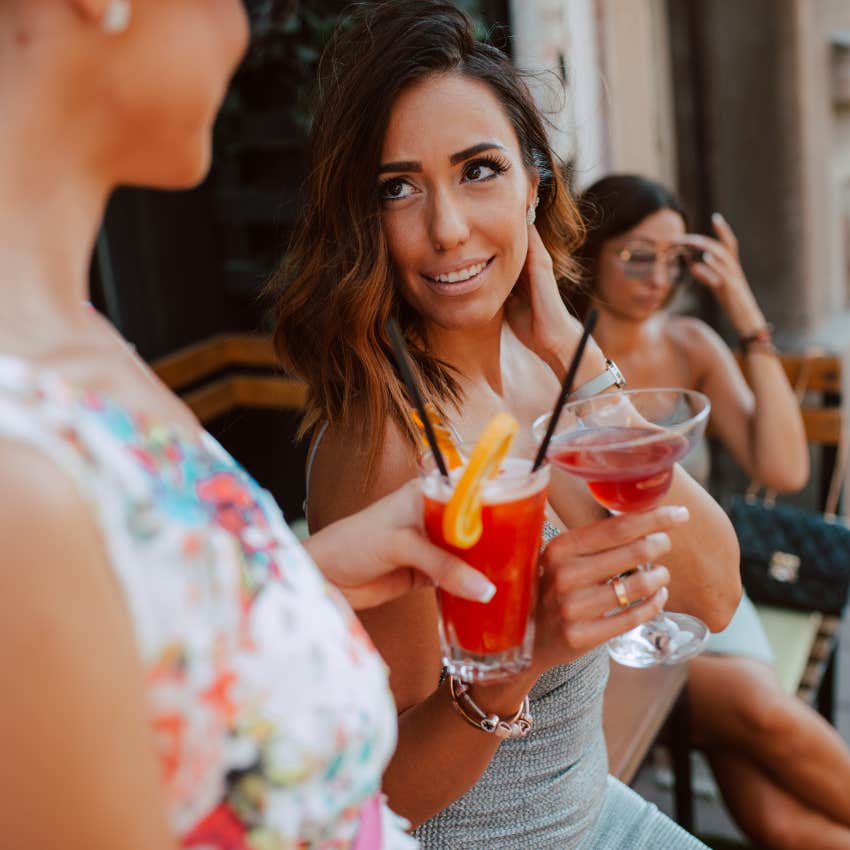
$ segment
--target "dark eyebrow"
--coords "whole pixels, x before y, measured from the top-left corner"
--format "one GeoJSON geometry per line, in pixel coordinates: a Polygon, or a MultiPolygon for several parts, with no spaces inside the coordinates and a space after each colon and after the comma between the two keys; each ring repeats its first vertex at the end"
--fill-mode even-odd
{"type": "Polygon", "coordinates": [[[414,172],[422,172],[422,164],[416,161],[399,161],[382,164],[378,167],[378,174],[389,173],[414,172]]]}
{"type": "Polygon", "coordinates": [[[640,235],[639,234],[630,237],[624,244],[628,244],[637,242],[642,243],[653,245],[653,246],[657,244],[656,240],[652,239],[651,237],[640,235]]]}
{"type": "Polygon", "coordinates": [[[482,142],[451,155],[449,159],[451,164],[455,165],[479,153],[490,150],[495,149],[507,152],[507,148],[499,143],[494,141],[482,142]]]}
{"type": "MultiPolygon", "coordinates": [[[[491,141],[479,143],[449,156],[450,164],[455,165],[466,160],[475,155],[486,151],[496,149],[507,152],[507,148],[498,142],[491,141]]],[[[398,161],[379,165],[378,174],[412,172],[422,172],[422,166],[420,162],[414,161],[398,161]]]]}

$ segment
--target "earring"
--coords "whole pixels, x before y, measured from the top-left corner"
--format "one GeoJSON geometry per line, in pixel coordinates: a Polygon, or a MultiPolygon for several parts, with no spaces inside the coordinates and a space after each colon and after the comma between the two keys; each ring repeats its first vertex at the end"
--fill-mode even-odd
{"type": "Polygon", "coordinates": [[[101,20],[101,26],[104,32],[114,35],[126,32],[130,25],[132,12],[130,0],[109,0],[101,20]]]}
{"type": "Polygon", "coordinates": [[[539,197],[535,197],[533,203],[529,206],[526,217],[527,224],[530,226],[534,224],[536,220],[536,209],[538,205],[539,201],[539,197]]]}

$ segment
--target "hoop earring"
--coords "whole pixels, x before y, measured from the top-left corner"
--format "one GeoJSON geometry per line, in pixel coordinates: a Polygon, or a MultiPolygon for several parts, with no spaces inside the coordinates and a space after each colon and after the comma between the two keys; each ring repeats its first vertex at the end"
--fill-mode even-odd
{"type": "Polygon", "coordinates": [[[127,31],[131,23],[132,11],[130,0],[110,0],[105,9],[101,22],[101,27],[104,32],[111,35],[116,35],[127,31]]]}

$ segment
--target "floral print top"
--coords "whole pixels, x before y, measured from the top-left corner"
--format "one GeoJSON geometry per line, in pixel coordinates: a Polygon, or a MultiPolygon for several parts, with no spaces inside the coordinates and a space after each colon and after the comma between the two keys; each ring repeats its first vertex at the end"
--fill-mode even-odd
{"type": "Polygon", "coordinates": [[[0,356],[0,437],[28,442],[49,455],[75,482],[96,517],[134,625],[137,647],[147,674],[152,726],[175,833],[188,850],[410,850],[417,846],[378,798],[380,777],[395,744],[396,722],[385,666],[342,597],[327,584],[285,524],[276,504],[207,433],[201,439],[161,424],[15,358],[0,356]]]}

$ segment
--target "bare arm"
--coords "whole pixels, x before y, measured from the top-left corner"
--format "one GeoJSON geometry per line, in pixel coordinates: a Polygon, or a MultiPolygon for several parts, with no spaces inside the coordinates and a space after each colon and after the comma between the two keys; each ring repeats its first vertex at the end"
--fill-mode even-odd
{"type": "MultiPolygon", "coordinates": [[[[680,341],[697,365],[701,388],[712,401],[712,422],[720,438],[735,460],[750,477],[775,490],[792,491],[801,489],[808,479],[809,463],[805,432],[798,405],[779,360],[764,349],[754,347],[745,356],[746,381],[724,342],[702,322],[692,320],[681,323],[690,338],[680,341]]],[[[712,291],[740,337],[744,338],[766,326],[766,320],[751,290],[739,261],[737,238],[721,216],[715,214],[713,221],[717,239],[691,234],[685,241],[703,252],[703,261],[691,267],[694,277],[712,291]]]]}
{"type": "Polygon", "coordinates": [[[4,482],[0,502],[0,537],[4,549],[0,563],[0,664],[6,683],[0,703],[0,732],[4,774],[8,780],[0,797],[0,815],[4,847],[56,850],[177,850],[168,826],[143,679],[126,611],[90,515],[72,485],[47,459],[31,448],[0,441],[0,473],[4,482]]]}
{"type": "Polygon", "coordinates": [[[699,389],[709,397],[712,405],[711,422],[716,434],[736,462],[750,478],[781,492],[799,490],[807,481],[809,468],[807,444],[799,406],[778,357],[755,348],[745,358],[746,378],[723,340],[710,328],[697,319],[678,319],[673,326],[678,341],[687,352],[696,372],[699,389]]]}

